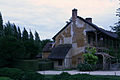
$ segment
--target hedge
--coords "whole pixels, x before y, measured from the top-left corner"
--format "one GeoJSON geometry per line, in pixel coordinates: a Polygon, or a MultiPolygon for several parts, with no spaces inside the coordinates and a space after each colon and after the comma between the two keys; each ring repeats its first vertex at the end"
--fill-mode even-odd
{"type": "Polygon", "coordinates": [[[16,64],[15,62],[13,67],[18,68],[24,70],[31,70],[35,71],[42,70],[49,70],[53,69],[53,62],[49,60],[43,59],[39,59],[41,60],[22,60],[16,61],[16,64]]]}
{"type": "Polygon", "coordinates": [[[15,68],[0,68],[0,76],[4,76],[2,77],[0,77],[0,80],[12,80],[12,79],[16,80],[44,80],[44,76],[40,74],[35,71],[23,71],[19,69],[15,68]],[[8,79],[8,77],[9,77],[9,78],[8,79]],[[11,79],[10,79],[10,78],[11,78],[11,79]]]}
{"type": "Polygon", "coordinates": [[[46,60],[42,59],[44,60],[39,60],[39,70],[53,70],[54,66],[53,68],[53,62],[49,60],[46,60]]]}
{"type": "Polygon", "coordinates": [[[8,77],[0,77],[0,80],[14,80],[8,77]]]}
{"type": "Polygon", "coordinates": [[[38,73],[33,71],[25,71],[24,76],[22,79],[23,80],[44,80],[44,75],[38,73]]]}
{"type": "Polygon", "coordinates": [[[35,71],[39,70],[39,65],[38,60],[19,60],[21,61],[16,61],[16,63],[14,65],[15,68],[18,68],[24,70],[31,70],[35,71]]]}
{"type": "Polygon", "coordinates": [[[0,68],[0,76],[9,77],[13,79],[18,80],[18,79],[21,80],[22,76],[23,78],[24,72],[22,70],[15,68],[0,68]]]}
{"type": "Polygon", "coordinates": [[[120,77],[118,76],[98,76],[86,74],[79,74],[71,75],[67,73],[64,72],[59,75],[56,75],[52,77],[53,78],[49,80],[120,80],[120,77]]]}

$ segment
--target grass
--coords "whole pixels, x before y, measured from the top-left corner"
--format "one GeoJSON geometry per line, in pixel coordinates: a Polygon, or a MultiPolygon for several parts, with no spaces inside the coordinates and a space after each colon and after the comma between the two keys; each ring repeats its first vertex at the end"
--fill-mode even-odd
{"type": "MultiPolygon", "coordinates": [[[[120,80],[120,76],[116,76],[106,75],[90,75],[86,74],[88,75],[84,74],[74,74],[76,75],[71,75],[71,78],[73,77],[77,80],[120,80]],[[90,79],[88,79],[89,76],[90,79]]],[[[45,75],[45,78],[49,79],[47,80],[52,80],[54,76],[57,76],[55,75],[45,75]]],[[[57,80],[61,80],[61,79],[54,79],[57,80]]],[[[67,79],[63,79],[62,80],[66,80],[67,79]]],[[[70,79],[73,80],[74,80],[74,79],[70,79]]]]}

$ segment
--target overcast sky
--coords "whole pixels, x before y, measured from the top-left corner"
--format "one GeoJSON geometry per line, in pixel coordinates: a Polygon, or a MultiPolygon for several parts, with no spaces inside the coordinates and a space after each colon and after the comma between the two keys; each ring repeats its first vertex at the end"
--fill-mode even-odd
{"type": "Polygon", "coordinates": [[[2,13],[3,17],[4,23],[8,21],[9,21],[16,24],[18,26],[23,30],[24,26],[29,32],[30,29],[34,33],[35,29],[38,32],[41,39],[50,39],[62,28],[63,28],[67,21],[70,19],[72,12],[71,12],[73,8],[79,9],[78,10],[78,16],[80,16],[84,18],[88,17],[92,17],[93,19],[93,23],[105,29],[110,30],[110,26],[114,25],[115,22],[117,22],[116,12],[116,10],[119,6],[119,1],[117,0],[0,0],[0,12],[2,13]]]}

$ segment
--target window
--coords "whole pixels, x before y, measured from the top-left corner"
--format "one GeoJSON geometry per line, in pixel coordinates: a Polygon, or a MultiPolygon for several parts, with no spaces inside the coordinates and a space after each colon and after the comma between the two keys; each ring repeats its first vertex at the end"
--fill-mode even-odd
{"type": "Polygon", "coordinates": [[[62,66],[62,60],[58,60],[58,66],[62,66]]]}

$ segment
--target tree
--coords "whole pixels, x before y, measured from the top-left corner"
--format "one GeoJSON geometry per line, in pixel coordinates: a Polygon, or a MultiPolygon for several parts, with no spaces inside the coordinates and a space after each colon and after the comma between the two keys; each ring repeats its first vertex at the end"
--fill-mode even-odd
{"type": "Polygon", "coordinates": [[[13,24],[14,33],[14,37],[18,38],[18,32],[15,24],[13,24]]]}
{"type": "Polygon", "coordinates": [[[28,40],[26,41],[24,41],[25,53],[25,58],[28,59],[34,59],[39,52],[39,48],[35,43],[34,45],[34,41],[28,40]]]}
{"type": "Polygon", "coordinates": [[[18,28],[18,39],[22,40],[21,39],[21,31],[19,27],[18,28]]]}
{"type": "Polygon", "coordinates": [[[24,28],[23,32],[23,36],[22,37],[23,41],[29,40],[28,39],[28,33],[26,29],[24,28]]]}
{"type": "Polygon", "coordinates": [[[43,49],[45,45],[49,42],[53,42],[49,39],[44,39],[46,40],[42,40],[41,43],[41,48],[43,49]]]}
{"type": "Polygon", "coordinates": [[[31,31],[30,32],[30,38],[29,38],[32,42],[34,40],[33,37],[33,35],[31,31]]]}
{"type": "Polygon", "coordinates": [[[3,36],[5,37],[0,37],[0,67],[10,67],[13,63],[14,65],[14,61],[18,60],[16,59],[20,59],[24,58],[24,54],[25,50],[22,42],[16,39],[15,37],[11,36],[3,36]]]}
{"type": "Polygon", "coordinates": [[[4,26],[5,27],[4,32],[5,36],[13,36],[14,32],[13,28],[13,24],[11,24],[8,20],[8,24],[7,22],[4,26]]]}
{"type": "Polygon", "coordinates": [[[0,30],[3,30],[3,21],[1,11],[0,14],[0,30]]]}
{"type": "Polygon", "coordinates": [[[35,41],[36,43],[40,43],[40,40],[39,35],[35,30],[35,41]]]}
{"type": "Polygon", "coordinates": [[[0,36],[3,36],[3,23],[2,14],[0,12],[0,36]]]}

